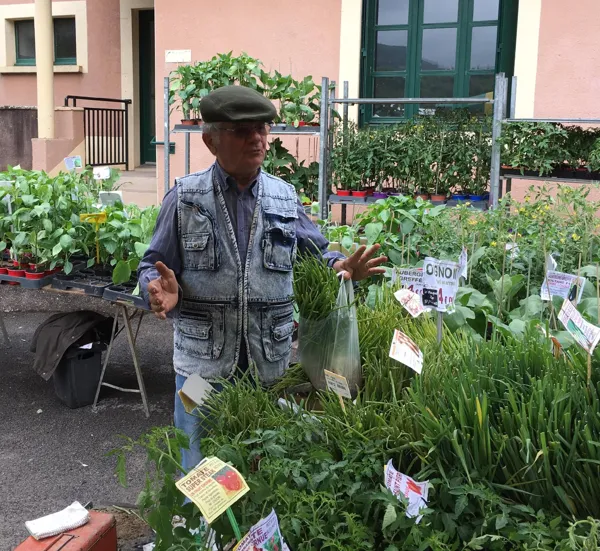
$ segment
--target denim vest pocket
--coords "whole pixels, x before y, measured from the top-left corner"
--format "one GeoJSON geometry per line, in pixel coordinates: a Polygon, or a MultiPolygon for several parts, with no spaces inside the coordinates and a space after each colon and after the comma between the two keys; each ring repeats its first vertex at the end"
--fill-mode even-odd
{"type": "Polygon", "coordinates": [[[203,359],[218,359],[222,353],[225,339],[224,310],[224,306],[210,306],[204,311],[193,317],[188,317],[184,315],[179,318],[177,325],[179,335],[175,340],[175,344],[176,348],[185,354],[203,359]]]}
{"type": "Polygon", "coordinates": [[[266,226],[262,242],[264,253],[264,267],[268,269],[277,271],[288,272],[292,270],[296,254],[296,219],[286,219],[270,215],[267,217],[266,226]]]}
{"type": "Polygon", "coordinates": [[[293,309],[293,305],[291,303],[281,306],[269,306],[264,308],[262,312],[262,340],[265,357],[268,361],[273,362],[280,360],[286,356],[290,352],[292,344],[292,337],[294,330],[293,309]]]}
{"type": "Polygon", "coordinates": [[[184,256],[183,263],[185,269],[194,270],[216,270],[215,259],[214,235],[208,232],[188,233],[182,236],[184,256]]]}

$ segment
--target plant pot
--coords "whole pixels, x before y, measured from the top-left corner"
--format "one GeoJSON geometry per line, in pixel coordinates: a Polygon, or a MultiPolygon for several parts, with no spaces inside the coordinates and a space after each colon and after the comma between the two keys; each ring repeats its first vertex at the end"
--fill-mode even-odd
{"type": "Polygon", "coordinates": [[[350,190],[337,190],[336,193],[336,195],[340,196],[344,196],[344,197],[348,196],[352,195],[351,194],[350,190]]]}
{"type": "Polygon", "coordinates": [[[366,192],[367,196],[373,196],[375,192],[374,188],[368,188],[364,190],[362,190],[366,192]]]}
{"type": "Polygon", "coordinates": [[[26,271],[25,274],[26,279],[33,280],[39,280],[45,277],[45,272],[30,272],[26,271]]]}
{"type": "Polygon", "coordinates": [[[453,194],[452,197],[453,200],[458,201],[466,201],[467,199],[467,195],[459,194],[453,194]]]}
{"type": "Polygon", "coordinates": [[[44,273],[46,268],[45,264],[40,264],[30,263],[26,269],[28,272],[33,273],[44,273]]]}
{"type": "Polygon", "coordinates": [[[0,267],[0,275],[7,275],[8,273],[8,268],[4,267],[0,267]]]}
{"type": "Polygon", "coordinates": [[[484,201],[484,195],[469,195],[468,197],[470,201],[475,202],[479,202],[484,201]]]}
{"type": "Polygon", "coordinates": [[[415,200],[416,199],[420,197],[420,198],[424,200],[428,200],[429,199],[429,195],[424,193],[417,193],[415,194],[414,195],[415,200]]]}
{"type": "Polygon", "coordinates": [[[182,125],[187,126],[192,126],[195,124],[194,120],[190,119],[182,119],[181,122],[182,125]]]}
{"type": "Polygon", "coordinates": [[[432,194],[431,197],[431,201],[438,202],[444,202],[446,199],[446,195],[442,194],[432,194]]]}
{"type": "Polygon", "coordinates": [[[304,121],[299,121],[298,126],[299,127],[305,126],[308,124],[304,121]]]}
{"type": "Polygon", "coordinates": [[[388,197],[388,193],[382,192],[374,192],[373,194],[373,198],[380,199],[384,199],[388,197]]]}
{"type": "MultiPolygon", "coordinates": [[[[25,277],[25,270],[19,269],[8,269],[8,275],[12,277],[25,277]]],[[[19,283],[17,282],[9,282],[10,285],[19,285],[19,283]]]]}
{"type": "Polygon", "coordinates": [[[352,191],[352,196],[355,197],[366,197],[367,195],[367,191],[352,191]]]}
{"type": "Polygon", "coordinates": [[[200,118],[196,119],[191,119],[193,125],[198,126],[200,126],[202,123],[202,119],[200,118]]]}

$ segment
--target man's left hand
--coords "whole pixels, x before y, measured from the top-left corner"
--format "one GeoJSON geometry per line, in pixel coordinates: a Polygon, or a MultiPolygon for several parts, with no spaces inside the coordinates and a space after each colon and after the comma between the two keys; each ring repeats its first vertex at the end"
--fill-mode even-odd
{"type": "Polygon", "coordinates": [[[345,272],[343,277],[346,279],[351,279],[355,281],[359,281],[375,275],[379,275],[385,273],[386,269],[379,267],[389,260],[384,256],[373,258],[380,248],[380,244],[376,244],[368,248],[362,244],[351,256],[343,260],[336,262],[333,267],[338,272],[345,272]]]}

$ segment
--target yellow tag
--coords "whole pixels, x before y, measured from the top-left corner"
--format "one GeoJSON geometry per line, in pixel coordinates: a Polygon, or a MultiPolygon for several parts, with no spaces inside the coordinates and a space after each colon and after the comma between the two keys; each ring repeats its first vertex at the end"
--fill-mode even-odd
{"type": "Polygon", "coordinates": [[[86,222],[98,224],[105,223],[107,219],[107,216],[105,212],[98,213],[86,213],[80,214],[80,222],[86,222]]]}
{"type": "Polygon", "coordinates": [[[205,459],[194,468],[191,472],[176,483],[177,488],[187,497],[196,504],[207,521],[210,524],[250,490],[247,483],[236,469],[215,457],[205,459]]]}

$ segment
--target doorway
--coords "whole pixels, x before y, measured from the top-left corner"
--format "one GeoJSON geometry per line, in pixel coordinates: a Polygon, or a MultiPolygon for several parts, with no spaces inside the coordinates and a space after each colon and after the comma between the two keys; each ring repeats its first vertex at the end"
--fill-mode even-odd
{"type": "Polygon", "coordinates": [[[155,138],[156,134],[155,93],[155,51],[154,10],[141,10],[139,14],[139,55],[140,125],[140,164],[156,163],[156,153],[155,138]]]}

